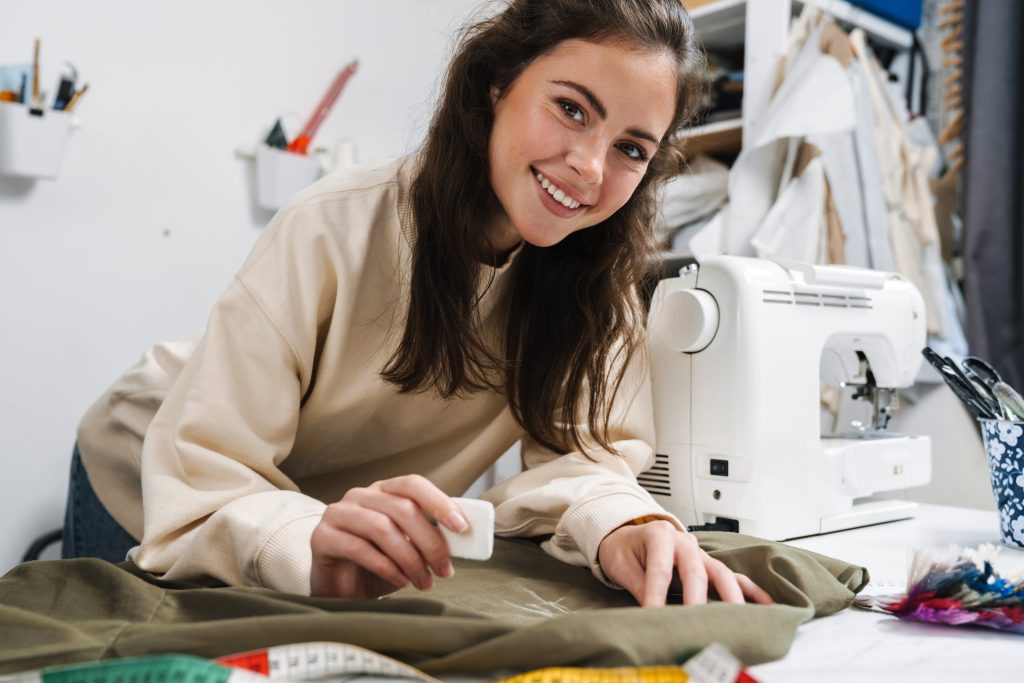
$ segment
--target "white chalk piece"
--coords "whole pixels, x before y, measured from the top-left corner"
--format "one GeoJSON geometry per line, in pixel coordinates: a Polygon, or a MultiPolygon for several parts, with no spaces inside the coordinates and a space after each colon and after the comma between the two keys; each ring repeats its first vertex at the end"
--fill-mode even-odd
{"type": "Polygon", "coordinates": [[[490,502],[476,499],[460,498],[453,498],[468,522],[470,527],[461,533],[454,532],[439,523],[438,527],[448,546],[450,556],[474,560],[486,560],[490,558],[493,550],[494,528],[495,515],[493,506],[490,502]]]}

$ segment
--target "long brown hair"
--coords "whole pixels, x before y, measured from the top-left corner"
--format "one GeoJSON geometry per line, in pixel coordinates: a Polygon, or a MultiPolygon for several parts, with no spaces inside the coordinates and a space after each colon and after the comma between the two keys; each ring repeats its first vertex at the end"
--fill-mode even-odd
{"type": "Polygon", "coordinates": [[[615,453],[608,434],[613,398],[622,383],[626,366],[642,346],[644,313],[636,290],[651,264],[654,251],[652,232],[658,187],[682,168],[681,146],[675,132],[691,117],[699,97],[703,54],[694,41],[692,25],[679,0],[511,0],[499,14],[464,29],[421,154],[420,169],[410,192],[418,232],[413,254],[409,310],[402,341],[381,374],[405,393],[435,389],[443,399],[487,389],[506,392],[513,414],[529,435],[541,445],[562,453],[574,446],[586,453],[586,434],[597,446],[615,453]],[[485,272],[479,257],[491,251],[482,217],[492,217],[501,209],[489,181],[489,141],[494,115],[490,94],[493,86],[503,93],[531,62],[565,40],[576,38],[596,42],[616,41],[672,55],[677,67],[675,117],[631,200],[602,223],[574,233],[547,249],[525,244],[511,267],[513,283],[505,298],[506,327],[503,348],[497,348],[484,337],[477,311],[479,284],[485,272]]]}

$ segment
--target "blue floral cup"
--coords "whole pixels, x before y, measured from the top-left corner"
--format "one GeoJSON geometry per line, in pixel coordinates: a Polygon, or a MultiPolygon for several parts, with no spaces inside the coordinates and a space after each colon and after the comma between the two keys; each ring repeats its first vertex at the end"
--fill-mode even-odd
{"type": "Polygon", "coordinates": [[[1000,517],[1000,529],[1003,542],[1011,547],[1024,548],[1024,422],[984,419],[979,419],[988,459],[993,490],[1000,517]]]}

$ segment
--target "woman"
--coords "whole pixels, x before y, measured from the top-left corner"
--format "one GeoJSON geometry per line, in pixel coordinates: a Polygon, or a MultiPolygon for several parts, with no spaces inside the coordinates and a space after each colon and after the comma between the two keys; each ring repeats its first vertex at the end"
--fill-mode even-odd
{"type": "Polygon", "coordinates": [[[80,427],[73,482],[66,533],[69,557],[82,553],[90,540],[75,517],[93,512],[122,530],[122,548],[140,568],[174,579],[208,580],[331,596],[376,597],[411,583],[422,590],[453,572],[445,543],[427,516],[458,532],[467,524],[449,497],[463,491],[511,445],[522,438],[525,471],[484,494],[496,507],[496,532],[506,536],[545,537],[544,549],[566,562],[590,567],[600,581],[629,590],[642,605],[664,605],[674,570],[679,572],[686,603],[705,602],[710,584],[728,602],[771,601],[759,587],[706,555],[679,521],[659,507],[634,478],[652,459],[653,429],[642,357],[643,313],[635,291],[651,255],[650,236],[656,187],[680,168],[675,132],[693,111],[702,59],[679,0],[513,0],[501,14],[468,28],[450,67],[440,106],[419,156],[330,175],[301,194],[277,215],[214,310],[197,345],[157,346],[92,408],[80,427]]]}

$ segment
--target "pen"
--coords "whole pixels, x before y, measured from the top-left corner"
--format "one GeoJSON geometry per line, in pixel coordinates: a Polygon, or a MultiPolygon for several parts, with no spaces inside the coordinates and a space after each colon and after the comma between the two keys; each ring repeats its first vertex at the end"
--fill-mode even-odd
{"type": "Polygon", "coordinates": [[[85,83],[82,88],[74,93],[65,107],[63,111],[67,112],[71,112],[88,89],[89,84],[85,83]]]}
{"type": "Polygon", "coordinates": [[[58,111],[64,109],[74,92],[74,83],[68,77],[61,77],[53,103],[53,109],[58,111]]]}
{"type": "Polygon", "coordinates": [[[350,64],[340,71],[299,136],[288,145],[287,151],[299,154],[306,154],[310,143],[318,128],[340,95],[348,80],[358,67],[358,60],[353,60],[350,64]]]}
{"type": "Polygon", "coordinates": [[[67,64],[71,70],[71,74],[61,76],[56,94],[54,99],[53,110],[63,110],[75,92],[78,75],[77,70],[69,61],[67,64]]]}

